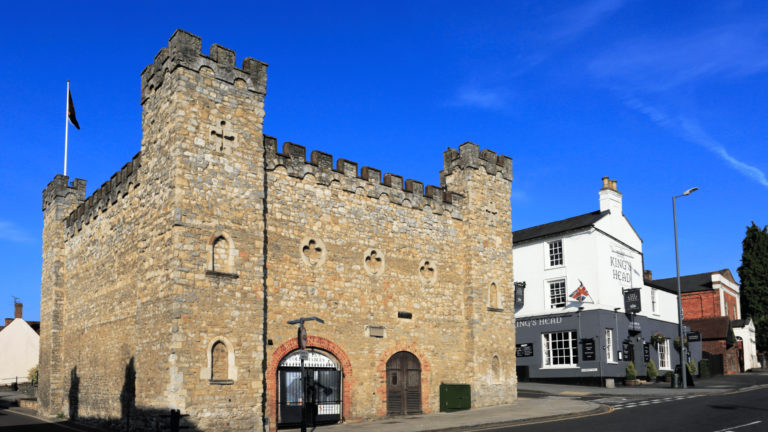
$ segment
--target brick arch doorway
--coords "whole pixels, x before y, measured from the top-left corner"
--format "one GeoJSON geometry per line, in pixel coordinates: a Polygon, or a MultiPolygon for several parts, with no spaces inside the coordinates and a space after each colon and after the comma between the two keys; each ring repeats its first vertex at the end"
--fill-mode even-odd
{"type": "Polygon", "coordinates": [[[292,352],[281,359],[276,372],[277,376],[278,402],[278,429],[292,429],[301,425],[302,414],[306,416],[307,425],[311,427],[338,424],[342,418],[342,368],[340,362],[330,354],[322,351],[310,348],[307,353],[308,357],[304,362],[305,382],[301,378],[301,362],[298,350],[292,352]]]}
{"type": "Polygon", "coordinates": [[[405,351],[400,351],[391,356],[386,365],[387,387],[387,416],[396,416],[418,414],[422,414],[421,399],[421,364],[418,358],[412,353],[405,351]]]}

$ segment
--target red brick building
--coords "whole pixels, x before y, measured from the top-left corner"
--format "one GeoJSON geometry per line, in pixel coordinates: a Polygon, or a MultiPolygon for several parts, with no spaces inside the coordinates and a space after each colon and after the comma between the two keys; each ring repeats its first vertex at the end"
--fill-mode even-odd
{"type": "MultiPolygon", "coordinates": [[[[731,320],[741,319],[740,302],[740,286],[735,281],[729,269],[680,277],[684,319],[696,319],[727,316],[731,320]]],[[[677,278],[672,278],[655,280],[654,283],[677,290],[677,278]]]]}
{"type": "MultiPolygon", "coordinates": [[[[702,351],[714,355],[723,355],[723,372],[728,375],[741,372],[740,349],[734,336],[731,321],[741,320],[740,299],[740,286],[735,281],[729,269],[680,277],[681,299],[684,317],[684,324],[690,327],[692,331],[702,332],[702,351]]],[[[677,290],[677,278],[668,278],[654,281],[658,285],[677,290]]],[[[650,276],[647,271],[646,277],[650,276]]]]}
{"type": "Polygon", "coordinates": [[[723,371],[726,375],[739,373],[741,371],[740,364],[740,350],[731,327],[730,321],[728,317],[716,317],[710,318],[684,320],[684,324],[690,327],[692,331],[700,332],[702,337],[702,351],[710,354],[723,356],[723,371]]]}

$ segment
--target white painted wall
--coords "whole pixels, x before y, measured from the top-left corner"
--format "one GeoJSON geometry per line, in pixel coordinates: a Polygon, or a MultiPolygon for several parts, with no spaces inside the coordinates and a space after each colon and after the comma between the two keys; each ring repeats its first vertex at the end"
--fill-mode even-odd
{"type": "Polygon", "coordinates": [[[8,384],[13,381],[12,377],[24,377],[19,379],[19,383],[27,381],[28,371],[39,363],[39,335],[22,319],[18,318],[13,321],[0,332],[0,383],[4,384],[8,384]]]}
{"type": "MultiPolygon", "coordinates": [[[[677,307],[677,295],[657,289],[657,301],[658,311],[654,314],[651,309],[651,287],[645,286],[643,280],[642,242],[620,210],[614,199],[609,202],[611,212],[596,223],[594,228],[586,228],[578,231],[514,245],[513,253],[515,281],[526,281],[525,306],[516,309],[516,318],[545,315],[577,310],[581,305],[586,310],[596,309],[624,311],[623,288],[641,288],[642,312],[637,315],[678,324],[677,307]],[[550,308],[549,281],[565,278],[567,295],[577,289],[581,280],[591,296],[583,304],[570,299],[564,308],[550,308]],[[549,242],[559,239],[563,241],[564,266],[549,268],[549,242]]],[[[605,198],[600,206],[606,205],[605,198]]]]}
{"type": "Polygon", "coordinates": [[[755,334],[755,328],[751,318],[748,325],[746,325],[742,328],[734,328],[734,335],[742,338],[744,353],[743,351],[744,359],[744,366],[745,370],[748,370],[761,367],[757,360],[757,354],[755,334]]]}

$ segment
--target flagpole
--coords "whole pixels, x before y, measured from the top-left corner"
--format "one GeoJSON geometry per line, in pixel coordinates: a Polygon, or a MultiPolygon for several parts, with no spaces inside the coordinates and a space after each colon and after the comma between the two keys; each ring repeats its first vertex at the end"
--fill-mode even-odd
{"type": "Polygon", "coordinates": [[[63,175],[66,176],[67,172],[67,162],[68,140],[68,135],[69,113],[69,80],[67,80],[67,92],[65,116],[65,143],[64,166],[64,171],[63,175]]]}

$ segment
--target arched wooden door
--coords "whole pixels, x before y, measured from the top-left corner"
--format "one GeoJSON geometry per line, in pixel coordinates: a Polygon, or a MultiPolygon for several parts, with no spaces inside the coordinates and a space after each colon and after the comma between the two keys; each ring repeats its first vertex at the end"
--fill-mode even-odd
{"type": "Polygon", "coordinates": [[[403,351],[395,354],[387,361],[387,414],[392,416],[403,415],[421,414],[421,372],[420,363],[417,357],[411,353],[403,351]]]}

